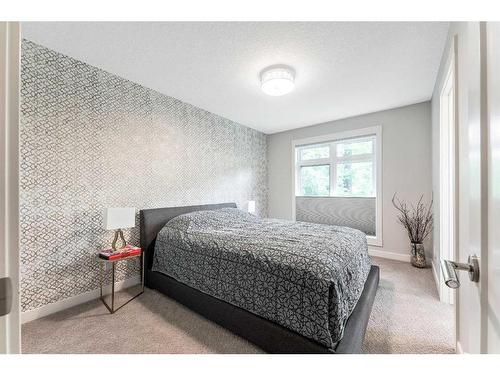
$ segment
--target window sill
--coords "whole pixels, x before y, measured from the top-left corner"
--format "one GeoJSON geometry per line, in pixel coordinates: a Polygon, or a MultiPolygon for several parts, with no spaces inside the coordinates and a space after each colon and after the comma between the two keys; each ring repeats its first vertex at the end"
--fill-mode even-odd
{"type": "Polygon", "coordinates": [[[367,244],[373,246],[382,247],[383,245],[382,239],[381,237],[371,236],[367,236],[367,244]]]}

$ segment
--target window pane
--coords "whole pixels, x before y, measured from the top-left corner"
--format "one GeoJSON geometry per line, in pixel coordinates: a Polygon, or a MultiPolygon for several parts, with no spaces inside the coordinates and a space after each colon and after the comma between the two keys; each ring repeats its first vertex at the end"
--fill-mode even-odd
{"type": "Polygon", "coordinates": [[[305,196],[328,196],[330,189],[330,165],[319,165],[317,166],[305,166],[300,168],[300,184],[301,188],[300,195],[305,196]]]}
{"type": "Polygon", "coordinates": [[[336,195],[341,196],[374,196],[373,169],[372,162],[358,162],[356,163],[339,163],[337,166],[337,177],[336,186],[337,188],[336,195]]]}
{"type": "Polygon", "coordinates": [[[346,157],[356,155],[372,154],[373,150],[373,140],[368,140],[364,140],[359,142],[354,142],[338,143],[336,146],[337,153],[337,157],[346,157]]]}
{"type": "Polygon", "coordinates": [[[330,149],[329,145],[325,145],[321,146],[302,149],[300,150],[300,154],[301,160],[312,160],[316,159],[329,158],[329,149],[330,149]]]}

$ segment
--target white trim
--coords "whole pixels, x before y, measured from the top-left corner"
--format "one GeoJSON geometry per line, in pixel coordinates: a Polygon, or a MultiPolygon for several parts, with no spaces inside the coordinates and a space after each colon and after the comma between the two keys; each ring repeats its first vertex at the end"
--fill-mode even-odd
{"type": "Polygon", "coordinates": [[[0,318],[0,353],[20,353],[21,346],[20,312],[19,253],[19,112],[20,80],[20,59],[21,31],[19,22],[0,22],[0,192],[0,277],[10,277],[13,286],[12,295],[12,308],[10,313],[0,318]]]}
{"type": "Polygon", "coordinates": [[[465,352],[464,352],[462,347],[459,341],[457,341],[456,344],[456,353],[459,354],[469,354],[465,352]]]}
{"type": "Polygon", "coordinates": [[[368,244],[381,247],[383,244],[383,207],[382,203],[383,193],[382,174],[383,158],[382,149],[383,141],[382,126],[381,125],[341,132],[332,133],[320,136],[292,140],[291,149],[292,192],[291,201],[291,219],[296,220],[296,194],[297,182],[296,159],[296,147],[301,146],[335,141],[366,136],[375,136],[375,164],[374,162],[376,177],[376,237],[368,236],[368,244]]]}
{"type": "MultiPolygon", "coordinates": [[[[21,322],[26,323],[63,310],[82,304],[89,301],[94,300],[100,297],[100,289],[96,289],[88,292],[65,299],[28,311],[22,312],[21,317],[21,322]]],[[[115,284],[115,290],[118,291],[131,287],[140,283],[140,276],[136,276],[122,281],[115,284]]],[[[103,304],[103,311],[107,311],[103,304]]]]}
{"type": "MultiPolygon", "coordinates": [[[[439,92],[439,171],[440,178],[439,183],[439,250],[440,259],[456,260],[456,249],[458,237],[456,213],[458,212],[458,196],[457,192],[458,180],[458,146],[457,137],[458,133],[457,124],[457,103],[455,49],[455,43],[452,43],[445,67],[445,74],[439,92]]],[[[454,304],[454,291],[446,286],[440,272],[438,272],[438,285],[440,301],[454,304]]]]}
{"type": "Polygon", "coordinates": [[[292,144],[295,148],[297,146],[310,145],[318,143],[323,143],[331,141],[341,140],[377,134],[377,132],[381,130],[381,126],[375,126],[371,127],[363,128],[358,129],[340,132],[332,133],[324,135],[293,140],[292,139],[292,144]]]}
{"type": "Polygon", "coordinates": [[[375,247],[368,246],[368,252],[370,256],[400,261],[405,262],[410,262],[410,254],[406,254],[388,251],[374,248],[375,247]]]}

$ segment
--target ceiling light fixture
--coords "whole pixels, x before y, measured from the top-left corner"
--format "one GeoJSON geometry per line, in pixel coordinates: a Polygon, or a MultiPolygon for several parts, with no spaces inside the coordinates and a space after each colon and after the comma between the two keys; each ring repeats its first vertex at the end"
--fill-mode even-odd
{"type": "Polygon", "coordinates": [[[281,66],[272,66],[265,69],[261,73],[261,87],[262,91],[268,95],[275,96],[281,96],[286,94],[292,91],[294,87],[294,81],[295,75],[293,69],[287,66],[279,65],[281,66]]]}

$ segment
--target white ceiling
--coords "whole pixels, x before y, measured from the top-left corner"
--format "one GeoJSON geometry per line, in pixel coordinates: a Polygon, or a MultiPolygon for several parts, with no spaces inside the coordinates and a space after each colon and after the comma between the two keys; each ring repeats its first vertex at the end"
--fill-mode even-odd
{"type": "Polygon", "coordinates": [[[431,96],[448,29],[448,23],[419,22],[415,23],[361,22],[297,23],[281,22],[263,23],[255,22],[249,23],[171,22],[149,23],[82,22],[70,23],[53,22],[39,23],[23,23],[23,37],[32,41],[173,97],[266,133],[271,133],[429,100],[431,96]],[[275,64],[291,65],[296,70],[296,86],[294,92],[281,97],[266,96],[260,89],[259,74],[262,69],[275,64]]]}

